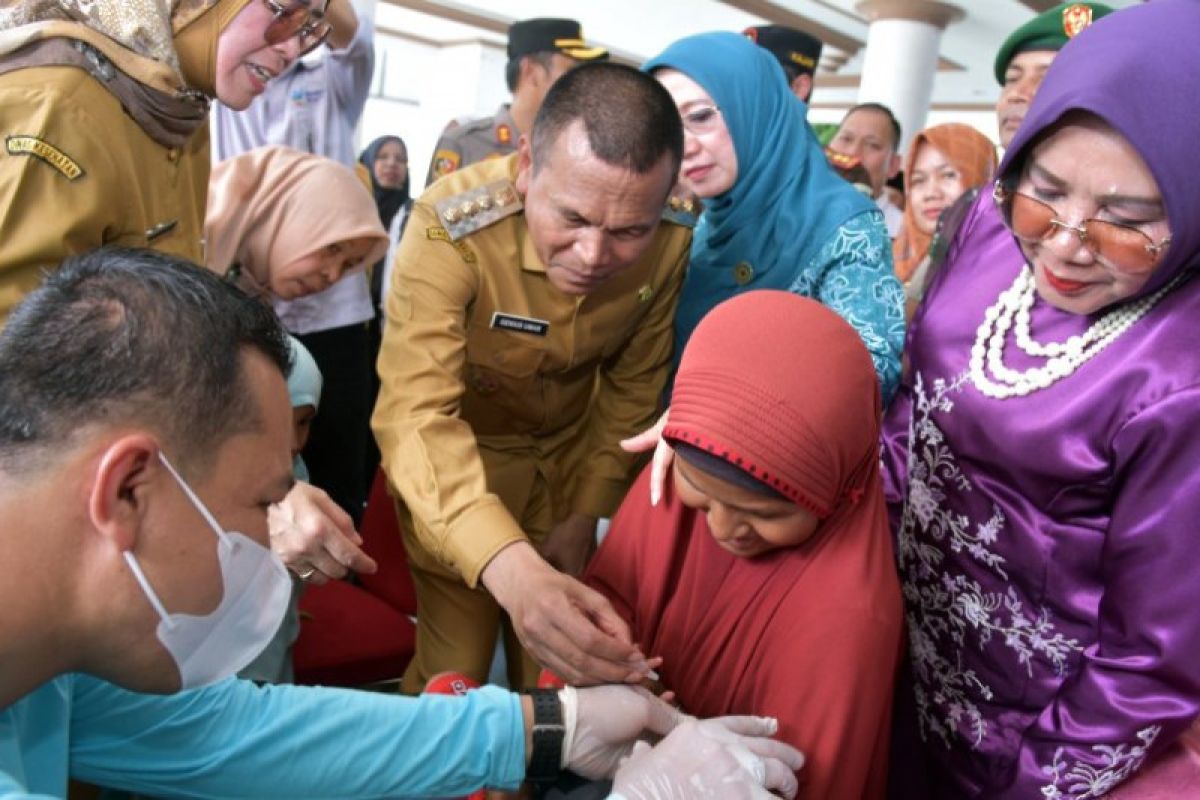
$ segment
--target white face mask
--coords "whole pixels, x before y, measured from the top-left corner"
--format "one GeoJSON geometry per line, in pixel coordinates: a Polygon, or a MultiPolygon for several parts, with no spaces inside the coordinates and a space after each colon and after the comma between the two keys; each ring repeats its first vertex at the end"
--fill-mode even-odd
{"type": "Polygon", "coordinates": [[[169,614],[150,584],[132,552],[126,551],[124,556],[150,603],[161,617],[156,634],[175,661],[180,672],[182,689],[204,686],[231,676],[246,666],[263,651],[278,630],[289,604],[291,582],[283,563],[270,551],[242,533],[223,530],[208,510],[160,451],[160,460],[216,535],[218,557],[224,592],[218,607],[208,615],[169,614]]]}

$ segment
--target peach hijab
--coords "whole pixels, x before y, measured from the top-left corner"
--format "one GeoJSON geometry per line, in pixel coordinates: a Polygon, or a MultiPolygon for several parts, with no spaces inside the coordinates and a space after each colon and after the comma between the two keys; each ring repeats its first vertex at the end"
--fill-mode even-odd
{"type": "MultiPolygon", "coordinates": [[[[991,140],[970,126],[956,123],[948,123],[927,128],[916,134],[905,155],[904,176],[910,177],[920,146],[927,143],[941,152],[962,176],[964,190],[968,191],[991,180],[997,165],[996,149],[991,140]]],[[[909,201],[905,207],[902,231],[892,244],[896,275],[903,282],[908,281],[927,254],[933,237],[917,228],[913,215],[912,205],[909,201]]]]}
{"type": "Polygon", "coordinates": [[[333,244],[364,237],[376,241],[362,263],[373,264],[385,255],[389,239],[381,224],[373,198],[357,175],[347,166],[327,158],[281,146],[269,146],[252,150],[216,164],[211,172],[205,225],[206,265],[215,272],[228,275],[232,266],[239,265],[237,282],[246,292],[262,295],[269,293],[271,270],[333,244]]]}

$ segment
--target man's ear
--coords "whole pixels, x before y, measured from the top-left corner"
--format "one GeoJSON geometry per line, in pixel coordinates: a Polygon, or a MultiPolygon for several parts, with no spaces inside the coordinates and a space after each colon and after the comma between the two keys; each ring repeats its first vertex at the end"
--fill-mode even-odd
{"type": "Polygon", "coordinates": [[[810,100],[813,87],[813,76],[807,73],[800,73],[792,82],[790,87],[793,93],[800,99],[806,103],[810,100]]]}
{"type": "Polygon", "coordinates": [[[888,167],[887,178],[890,180],[896,176],[902,167],[902,159],[900,154],[894,152],[890,157],[888,167]]]}
{"type": "Polygon", "coordinates": [[[533,165],[533,160],[530,134],[521,134],[518,141],[517,150],[518,155],[517,162],[517,172],[515,180],[515,186],[522,199],[527,195],[529,184],[532,177],[533,165]]]}
{"type": "Polygon", "coordinates": [[[518,70],[518,79],[516,85],[518,89],[527,88],[534,85],[537,80],[544,80],[548,74],[547,70],[541,65],[537,59],[527,55],[520,58],[518,70]]]}
{"type": "Polygon", "coordinates": [[[110,443],[98,456],[88,499],[88,512],[93,528],[121,551],[132,549],[146,513],[146,486],[162,474],[163,468],[158,459],[159,445],[152,436],[138,433],[126,435],[110,443]]]}

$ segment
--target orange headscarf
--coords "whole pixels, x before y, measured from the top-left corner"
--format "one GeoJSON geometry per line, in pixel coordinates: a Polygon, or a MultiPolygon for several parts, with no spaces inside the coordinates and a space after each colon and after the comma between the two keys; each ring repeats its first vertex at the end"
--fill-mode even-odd
{"type": "MultiPolygon", "coordinates": [[[[949,123],[928,128],[918,133],[914,138],[905,157],[904,174],[908,180],[921,145],[927,143],[941,152],[962,176],[964,191],[983,185],[993,177],[997,164],[995,146],[987,137],[970,126],[954,123],[949,123]]],[[[896,276],[902,281],[907,281],[927,254],[933,237],[917,228],[913,214],[913,205],[910,199],[905,205],[903,228],[892,245],[896,276]]]]}
{"type": "Polygon", "coordinates": [[[262,294],[269,288],[270,270],[333,244],[363,237],[374,238],[375,245],[362,263],[373,264],[385,255],[389,241],[380,221],[373,197],[350,167],[327,158],[281,146],[258,148],[216,164],[211,173],[205,226],[206,266],[220,274],[236,263],[241,266],[240,286],[251,293],[262,294]]]}

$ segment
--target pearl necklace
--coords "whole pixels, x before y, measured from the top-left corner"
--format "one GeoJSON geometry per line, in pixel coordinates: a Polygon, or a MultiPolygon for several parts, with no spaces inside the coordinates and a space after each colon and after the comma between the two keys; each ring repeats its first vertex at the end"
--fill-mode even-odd
{"type": "Polygon", "coordinates": [[[970,372],[973,384],[982,394],[999,399],[1026,395],[1049,386],[1075,372],[1078,367],[1097,355],[1147,313],[1169,291],[1178,283],[1178,278],[1153,294],[1129,304],[1113,309],[1098,319],[1083,333],[1071,337],[1064,342],[1042,344],[1033,339],[1030,330],[1030,314],[1036,294],[1034,277],[1026,265],[1021,270],[1012,286],[1001,293],[996,303],[988,308],[971,351],[970,372]],[[1047,358],[1044,365],[1020,371],[1009,368],[1003,362],[1003,354],[1010,327],[1019,348],[1028,355],[1047,358]]]}

